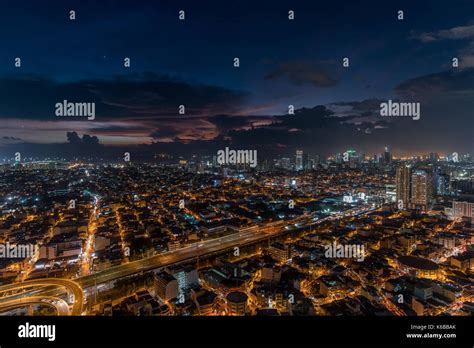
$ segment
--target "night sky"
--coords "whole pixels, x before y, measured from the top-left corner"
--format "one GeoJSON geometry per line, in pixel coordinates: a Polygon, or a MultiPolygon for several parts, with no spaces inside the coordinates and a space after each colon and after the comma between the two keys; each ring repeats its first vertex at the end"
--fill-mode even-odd
{"type": "Polygon", "coordinates": [[[399,155],[439,152],[473,153],[474,67],[474,4],[473,0],[435,1],[305,1],[301,0],[271,1],[158,1],[14,1],[0,0],[0,158],[18,151],[34,156],[60,156],[82,151],[106,153],[129,148],[139,152],[176,151],[190,154],[201,150],[213,153],[226,145],[242,148],[263,148],[286,155],[299,147],[312,154],[329,154],[353,148],[369,154],[381,152],[386,145],[399,155]],[[421,103],[421,120],[406,118],[383,118],[379,115],[380,103],[388,99],[421,103]],[[55,117],[55,103],[64,101],[96,103],[96,120],[55,117]],[[185,10],[186,21],[178,20],[178,10],[185,10]],[[351,60],[348,69],[341,66],[344,56],[351,60]],[[132,59],[130,69],[123,66],[124,57],[132,59]],[[295,10],[295,21],[288,20],[288,10],[295,10]],[[459,67],[452,68],[452,57],[459,57],[459,67]],[[286,115],[290,104],[296,108],[295,115],[286,115]],[[177,114],[181,103],[186,107],[186,115],[177,114]],[[69,20],[69,10],[76,10],[76,20],[69,20]],[[397,20],[398,10],[404,10],[404,21],[397,20]],[[22,67],[14,67],[16,56],[21,58],[22,67]],[[233,67],[234,57],[240,58],[240,68],[233,67]]]}

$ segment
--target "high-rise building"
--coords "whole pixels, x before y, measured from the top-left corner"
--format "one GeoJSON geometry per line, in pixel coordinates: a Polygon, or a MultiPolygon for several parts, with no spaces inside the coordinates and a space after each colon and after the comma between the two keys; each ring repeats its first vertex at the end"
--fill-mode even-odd
{"type": "Polygon", "coordinates": [[[416,170],[412,172],[411,181],[411,198],[410,200],[412,208],[418,208],[425,211],[428,210],[432,202],[433,196],[433,182],[432,177],[430,173],[424,170],[416,170]]]}
{"type": "Polygon", "coordinates": [[[303,170],[303,151],[301,150],[296,150],[296,156],[295,167],[297,171],[303,170]]]}
{"type": "Polygon", "coordinates": [[[302,160],[303,162],[303,170],[308,170],[309,168],[309,157],[307,153],[304,153],[303,156],[302,160]]]}
{"type": "Polygon", "coordinates": [[[392,158],[392,156],[390,152],[388,147],[385,147],[384,155],[383,156],[384,164],[389,164],[391,162],[392,158]]]}
{"type": "Polygon", "coordinates": [[[396,173],[396,198],[398,203],[402,202],[402,208],[408,208],[410,203],[411,191],[411,167],[406,165],[397,168],[396,173]]]}
{"type": "Polygon", "coordinates": [[[436,180],[436,194],[441,196],[450,194],[450,178],[448,174],[438,174],[436,180]]]}

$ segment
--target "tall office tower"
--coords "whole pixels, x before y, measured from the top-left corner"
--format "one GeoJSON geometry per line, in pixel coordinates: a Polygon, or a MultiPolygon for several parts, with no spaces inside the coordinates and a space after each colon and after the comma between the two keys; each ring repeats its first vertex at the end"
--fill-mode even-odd
{"type": "Polygon", "coordinates": [[[303,159],[303,168],[304,170],[308,170],[309,168],[309,157],[307,153],[304,153],[303,156],[302,161],[303,159]]]}
{"type": "Polygon", "coordinates": [[[411,194],[411,171],[412,173],[411,167],[406,165],[401,165],[403,166],[397,168],[396,173],[396,198],[398,203],[402,202],[402,208],[408,208],[409,206],[411,194]]]}
{"type": "Polygon", "coordinates": [[[389,164],[391,162],[392,158],[392,156],[390,152],[388,147],[385,147],[384,155],[383,160],[384,158],[384,164],[389,164]]]}
{"type": "Polygon", "coordinates": [[[296,170],[298,171],[303,170],[303,151],[301,150],[296,150],[296,170]]]}
{"type": "Polygon", "coordinates": [[[429,210],[433,197],[433,182],[432,175],[428,172],[424,170],[416,170],[412,172],[411,181],[411,198],[410,200],[412,208],[419,208],[424,211],[429,210]]]}
{"type": "Polygon", "coordinates": [[[451,194],[450,193],[450,178],[448,174],[442,173],[443,174],[438,174],[436,180],[436,194],[442,196],[451,194]]]}

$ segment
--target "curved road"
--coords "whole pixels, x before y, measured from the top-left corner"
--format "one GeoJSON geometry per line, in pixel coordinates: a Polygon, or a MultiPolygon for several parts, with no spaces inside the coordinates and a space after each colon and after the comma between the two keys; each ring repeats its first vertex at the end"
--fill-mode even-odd
{"type": "MultiPolygon", "coordinates": [[[[17,291],[22,289],[26,289],[39,286],[58,286],[63,287],[70,291],[74,296],[74,301],[71,312],[71,315],[81,315],[83,308],[84,296],[82,288],[75,282],[67,279],[47,278],[42,279],[28,280],[20,283],[8,284],[9,285],[0,286],[0,293],[10,291],[17,291]]],[[[8,301],[3,301],[3,298],[0,302],[0,309],[2,308],[4,303],[8,303],[8,301]]],[[[21,299],[17,299],[13,301],[18,301],[18,303],[21,303],[21,299]]],[[[57,298],[56,298],[56,300],[62,300],[57,298]]],[[[40,297],[39,295],[34,297],[40,297]]]]}
{"type": "Polygon", "coordinates": [[[22,298],[4,302],[0,303],[0,311],[7,311],[13,309],[30,305],[38,305],[36,304],[47,305],[56,308],[57,315],[61,316],[65,316],[70,315],[69,307],[66,301],[62,299],[54,297],[48,296],[31,296],[33,297],[22,298]]]}

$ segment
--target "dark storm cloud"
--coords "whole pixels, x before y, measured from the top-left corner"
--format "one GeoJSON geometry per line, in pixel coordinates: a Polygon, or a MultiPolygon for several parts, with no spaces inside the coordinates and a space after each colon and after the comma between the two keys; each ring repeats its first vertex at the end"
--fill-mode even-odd
{"type": "Polygon", "coordinates": [[[372,99],[368,99],[360,101],[344,102],[338,102],[330,104],[327,107],[334,112],[335,116],[340,117],[346,118],[345,122],[352,123],[361,125],[363,124],[382,127],[384,122],[380,122],[380,105],[384,100],[376,98],[372,99]]]}
{"type": "Polygon", "coordinates": [[[288,62],[280,64],[276,69],[265,75],[265,80],[271,80],[283,78],[287,78],[291,82],[297,85],[310,84],[317,87],[331,87],[336,85],[338,81],[329,70],[327,67],[323,67],[322,64],[313,64],[308,62],[299,61],[295,62],[288,62]]]}
{"type": "Polygon", "coordinates": [[[282,120],[273,126],[280,127],[285,127],[288,131],[301,130],[310,131],[316,129],[325,129],[330,132],[342,128],[352,128],[356,133],[362,130],[368,133],[375,129],[386,128],[388,123],[384,120],[380,119],[380,104],[381,100],[377,99],[358,101],[316,106],[313,108],[303,108],[296,111],[294,116],[287,116],[275,118],[282,120]]]}
{"type": "Polygon", "coordinates": [[[65,82],[34,76],[25,76],[20,78],[6,77],[0,79],[0,116],[7,118],[50,120],[58,120],[55,116],[55,104],[64,100],[71,102],[96,102],[96,118],[153,117],[163,115],[177,115],[179,105],[185,105],[187,114],[219,113],[223,111],[232,112],[239,108],[245,99],[246,93],[215,86],[190,83],[164,76],[148,73],[149,74],[130,75],[101,80],[88,80],[65,82]]]}
{"type": "Polygon", "coordinates": [[[66,133],[68,143],[73,145],[94,146],[99,145],[99,139],[95,136],[91,136],[87,134],[84,134],[82,138],[76,133],[78,132],[67,132],[67,135],[66,133]]]}
{"type": "Polygon", "coordinates": [[[98,137],[87,134],[83,134],[82,137],[75,131],[66,132],[65,136],[66,142],[59,143],[39,144],[26,142],[22,142],[14,144],[4,144],[2,151],[6,156],[13,156],[14,153],[18,151],[23,153],[27,153],[31,156],[49,157],[53,157],[57,158],[62,157],[69,158],[75,158],[83,156],[99,158],[111,158],[112,154],[119,153],[120,155],[120,149],[112,147],[107,147],[101,144],[98,137]]]}
{"type": "MultiPolygon", "coordinates": [[[[273,124],[251,129],[229,131],[228,135],[234,145],[247,146],[254,146],[265,149],[269,152],[285,151],[290,154],[298,147],[314,153],[328,154],[332,151],[338,151],[354,145],[354,142],[367,148],[373,144],[373,140],[381,141],[388,136],[387,128],[391,126],[383,120],[379,119],[374,122],[366,122],[362,121],[357,124],[349,122],[359,116],[355,115],[348,116],[339,114],[323,105],[310,108],[304,108],[296,110],[295,115],[275,116],[273,124]],[[383,138],[379,137],[381,132],[385,133],[383,138]]],[[[347,103],[357,105],[361,102],[347,103]]],[[[361,104],[372,104],[368,102],[361,104]]]]}

